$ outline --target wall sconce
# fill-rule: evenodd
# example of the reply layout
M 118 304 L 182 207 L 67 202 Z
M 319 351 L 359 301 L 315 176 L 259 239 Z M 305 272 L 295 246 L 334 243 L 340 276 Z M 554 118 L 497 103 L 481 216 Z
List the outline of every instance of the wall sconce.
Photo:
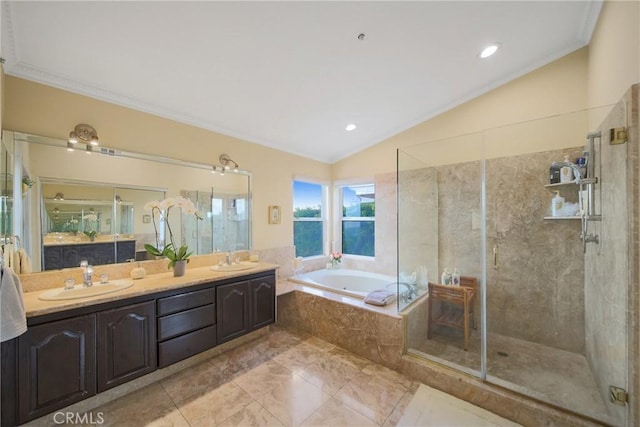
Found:
M 235 172 L 237 172 L 239 167 L 239 165 L 226 154 L 221 154 L 219 157 L 219 161 L 222 166 L 223 166 L 225 170 L 229 170 L 231 168 L 230 163 L 233 167 Z
M 76 144 L 80 140 L 89 144 L 90 145 L 99 145 L 99 139 L 96 130 L 92 126 L 85 124 L 79 124 L 75 126 L 74 130 L 70 132 L 68 142 L 71 144 Z
M 64 194 L 60 192 L 56 193 L 56 194 L 54 198 L 54 200 L 64 200 Z

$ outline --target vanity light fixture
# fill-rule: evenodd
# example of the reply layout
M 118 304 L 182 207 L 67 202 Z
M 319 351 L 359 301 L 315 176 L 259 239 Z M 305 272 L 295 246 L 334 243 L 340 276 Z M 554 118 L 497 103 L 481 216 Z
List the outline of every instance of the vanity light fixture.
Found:
M 346 126 L 345 130 L 350 132 L 351 131 L 355 130 L 358 127 L 355 124 L 351 123 Z
M 233 167 L 235 172 L 237 172 L 239 167 L 238 163 L 233 160 L 226 154 L 221 154 L 219 157 L 219 161 L 222 166 L 223 166 L 224 170 L 228 170 L 231 168 L 230 163 Z
M 86 152 L 86 154 L 91 154 L 94 150 L 94 146 L 92 145 L 87 144 L 85 148 Z
M 75 144 L 80 140 L 87 143 L 89 145 L 94 145 L 94 146 L 99 144 L 99 139 L 96 130 L 92 126 L 85 124 L 79 124 L 75 126 L 74 130 L 70 132 L 68 142 L 71 144 Z
M 56 194 L 54 198 L 54 200 L 64 200 L 64 194 L 60 192 L 56 193 Z
M 73 143 L 69 141 L 67 143 L 67 151 L 71 151 L 70 152 L 74 151 L 75 147 L 74 148 L 74 143 Z
M 480 54 L 480 58 L 484 59 L 489 57 L 496 53 L 500 46 L 500 44 L 498 43 L 494 43 L 484 48 Z

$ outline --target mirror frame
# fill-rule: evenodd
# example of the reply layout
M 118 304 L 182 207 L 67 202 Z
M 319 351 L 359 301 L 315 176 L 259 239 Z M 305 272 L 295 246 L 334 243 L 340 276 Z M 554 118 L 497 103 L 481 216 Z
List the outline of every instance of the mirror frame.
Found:
M 114 157 L 126 158 L 176 166 L 199 169 L 214 172 L 223 168 L 219 165 L 200 163 L 162 156 L 118 149 L 101 145 L 93 148 L 93 153 Z M 10 142 L 14 148 L 14 164 L 19 161 L 22 166 L 22 151 L 19 142 L 49 146 L 63 149 L 67 149 L 67 141 L 59 139 L 14 131 L 4 130 L 2 134 L 3 141 Z M 253 206 L 252 193 L 253 189 L 252 178 L 252 173 L 245 170 L 240 169 L 236 170 L 224 170 L 225 174 L 245 176 L 247 180 L 247 201 L 249 205 L 247 212 L 247 247 L 250 251 L 253 246 L 253 228 L 252 224 L 253 212 Z M 102 182 L 82 181 L 89 184 L 137 189 L 166 191 L 166 189 L 159 187 L 152 188 L 147 186 L 133 184 L 129 185 Z M 17 236 L 22 242 L 25 235 L 25 221 L 22 221 L 23 213 L 23 208 L 21 204 L 16 210 L 13 206 L 14 219 L 19 219 L 21 227 L 13 230 L 13 234 Z M 41 218 L 43 206 L 42 199 L 42 179 L 47 180 L 66 181 L 70 182 L 75 180 L 52 177 L 38 176 L 38 217 Z M 43 239 L 42 230 L 35 230 L 39 244 L 39 248 L 30 248 L 31 251 L 36 250 L 43 252 Z M 86 149 L 85 144 L 77 143 L 77 150 Z M 21 182 L 22 174 L 15 178 L 16 182 Z M 164 194 L 168 197 L 172 194 Z M 38 229 L 42 228 L 40 223 Z M 195 188 L 189 190 L 199 190 Z

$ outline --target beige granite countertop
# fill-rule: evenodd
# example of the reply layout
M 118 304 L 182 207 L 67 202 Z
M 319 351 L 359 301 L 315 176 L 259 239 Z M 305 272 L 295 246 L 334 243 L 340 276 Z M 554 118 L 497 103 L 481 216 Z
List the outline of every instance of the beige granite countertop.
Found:
M 136 238 L 101 239 L 101 240 L 97 239 L 91 242 L 88 238 L 84 239 L 81 237 L 77 237 L 73 240 L 51 241 L 45 241 L 42 246 L 56 246 L 69 245 L 92 244 L 97 244 L 112 243 L 128 241 L 136 241 Z
M 66 310 L 134 297 L 152 293 L 167 291 L 194 285 L 236 277 L 277 269 L 277 265 L 258 261 L 253 268 L 246 270 L 221 272 L 213 270 L 211 266 L 192 268 L 187 268 L 186 274 L 181 277 L 174 277 L 172 272 L 160 273 L 149 275 L 142 279 L 134 280 L 134 285 L 126 289 L 116 292 L 92 297 L 70 300 L 44 301 L 37 298 L 46 290 L 26 292 L 23 295 L 27 318 Z

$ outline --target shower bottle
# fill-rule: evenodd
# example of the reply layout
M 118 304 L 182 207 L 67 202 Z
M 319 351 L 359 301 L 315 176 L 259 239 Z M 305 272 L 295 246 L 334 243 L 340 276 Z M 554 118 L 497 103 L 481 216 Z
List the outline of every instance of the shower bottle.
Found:
M 561 211 L 563 210 L 564 206 L 565 199 L 561 196 L 559 195 L 559 191 L 555 191 L 555 195 L 552 199 L 551 208 L 551 215 L 552 217 L 556 217 L 561 216 Z

